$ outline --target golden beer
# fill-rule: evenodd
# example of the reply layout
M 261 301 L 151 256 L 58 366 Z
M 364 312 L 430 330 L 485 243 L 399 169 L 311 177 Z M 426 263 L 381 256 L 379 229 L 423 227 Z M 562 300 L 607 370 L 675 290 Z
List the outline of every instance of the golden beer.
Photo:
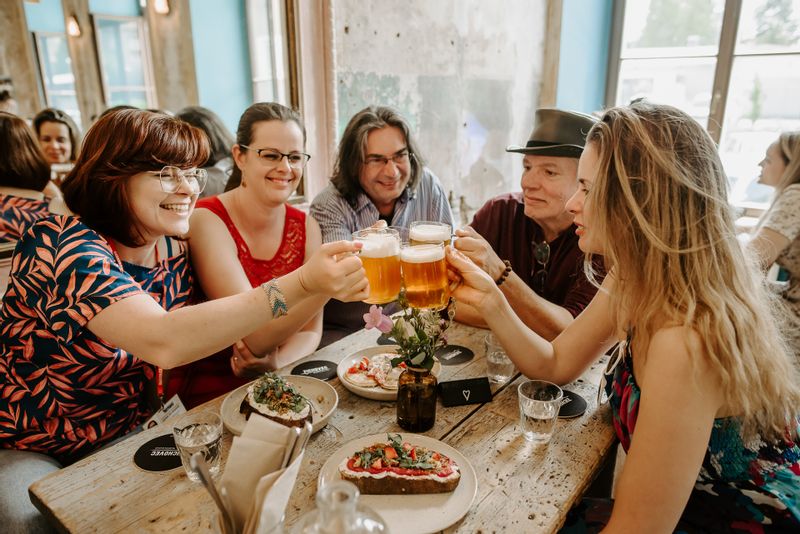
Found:
M 400 243 L 397 231 L 389 229 L 367 229 L 353 233 L 353 239 L 363 243 L 360 255 L 370 287 L 370 295 L 364 302 L 371 304 L 385 304 L 397 299 L 401 288 L 400 251 Z
M 451 239 L 452 229 L 450 225 L 444 223 L 429 221 L 416 221 L 411 223 L 409 234 L 409 243 L 413 246 L 423 244 L 436 244 L 441 243 L 446 246 L 451 244 Z
M 423 245 L 409 246 L 402 249 L 400 259 L 406 296 L 410 306 L 415 308 L 436 310 L 445 308 L 449 300 L 450 295 L 444 251 L 444 245 L 440 243 L 435 245 L 427 244 Z

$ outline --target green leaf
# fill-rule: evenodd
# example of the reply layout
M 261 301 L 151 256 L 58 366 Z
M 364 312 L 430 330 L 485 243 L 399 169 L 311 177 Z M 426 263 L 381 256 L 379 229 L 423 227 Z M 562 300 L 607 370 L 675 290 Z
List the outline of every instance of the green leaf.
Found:
M 412 358 L 411 357 L 411 362 L 414 366 L 418 366 L 422 365 L 427 355 L 423 352 L 419 352 L 419 353 Z

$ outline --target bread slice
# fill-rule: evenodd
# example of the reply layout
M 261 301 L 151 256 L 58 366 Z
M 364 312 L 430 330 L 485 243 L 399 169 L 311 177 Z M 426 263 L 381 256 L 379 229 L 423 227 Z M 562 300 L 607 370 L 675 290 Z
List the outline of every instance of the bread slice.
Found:
M 289 427 L 303 427 L 306 421 L 312 422 L 312 412 L 310 402 L 296 391 L 294 387 L 282 378 L 272 373 L 267 373 L 249 385 L 239 410 L 247 419 L 254 413 Z
M 362 494 L 416 494 L 445 493 L 454 491 L 460 482 L 461 475 L 458 465 L 450 458 L 430 449 L 402 442 L 400 435 L 389 435 L 389 442 L 376 444 L 365 448 L 346 458 L 339 464 L 339 472 L 342 479 L 354 483 Z

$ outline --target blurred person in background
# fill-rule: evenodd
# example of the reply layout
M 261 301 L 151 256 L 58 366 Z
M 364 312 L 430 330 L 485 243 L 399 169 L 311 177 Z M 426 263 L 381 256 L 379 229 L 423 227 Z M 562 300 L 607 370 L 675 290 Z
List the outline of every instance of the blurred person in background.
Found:
M 764 159 L 760 162 L 761 172 L 758 182 L 774 188 L 775 192 L 770 206 L 759 220 L 748 244 L 756 253 L 765 272 L 775 263 L 788 274 L 788 281 L 776 285 L 786 309 L 784 330 L 795 356 L 800 360 L 800 131 L 782 133 L 768 148 Z
M 50 166 L 43 153 L 30 128 L 24 120 L 10 113 L 0 112 L 0 243 L 13 242 L 18 240 L 29 225 L 53 212 L 58 213 L 66 213 L 66 208 L 59 196 L 47 198 L 44 191 L 50 184 Z
M 208 174 L 208 181 L 205 189 L 201 194 L 201 198 L 215 196 L 225 191 L 234 165 L 231 155 L 231 149 L 235 142 L 234 138 L 218 115 L 209 109 L 199 106 L 189 106 L 178 111 L 175 116 L 202 130 L 207 135 L 211 151 L 208 160 L 201 166 Z

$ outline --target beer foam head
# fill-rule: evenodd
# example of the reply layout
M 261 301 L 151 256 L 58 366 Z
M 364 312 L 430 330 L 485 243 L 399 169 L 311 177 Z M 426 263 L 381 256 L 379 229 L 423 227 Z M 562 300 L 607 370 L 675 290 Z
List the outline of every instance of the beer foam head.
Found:
M 361 250 L 361 256 L 369 258 L 380 258 L 394 256 L 398 255 L 400 246 L 396 236 L 389 234 L 382 234 L 376 233 L 367 235 L 357 238 L 356 241 L 362 242 L 363 246 Z
M 444 247 L 440 245 L 418 245 L 403 248 L 400 255 L 401 261 L 408 263 L 430 263 L 442 260 L 444 257 Z
M 421 224 L 411 227 L 409 235 L 410 239 L 417 241 L 431 242 L 435 242 L 439 241 L 444 242 L 450 240 L 451 236 L 451 230 L 449 226 L 428 224 Z

